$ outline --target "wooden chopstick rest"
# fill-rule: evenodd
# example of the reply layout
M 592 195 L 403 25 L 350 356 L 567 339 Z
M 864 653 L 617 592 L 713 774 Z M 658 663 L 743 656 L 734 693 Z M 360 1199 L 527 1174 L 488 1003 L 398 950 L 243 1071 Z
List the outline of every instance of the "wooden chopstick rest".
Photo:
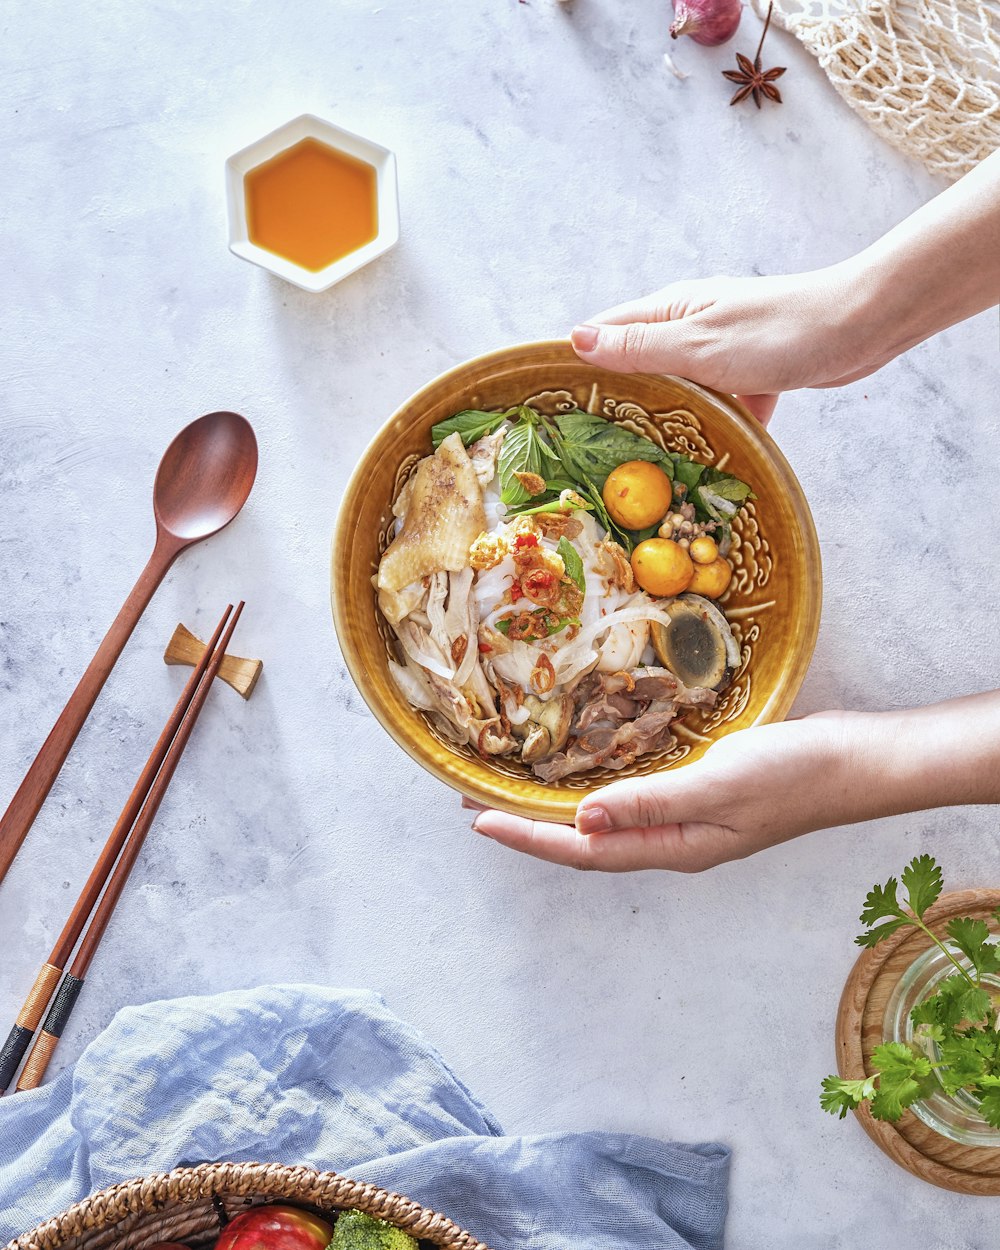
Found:
M 249 699 L 262 672 L 263 662 L 258 659 L 243 658 L 226 654 L 216 675 L 234 689 L 245 699 Z M 182 624 L 178 624 L 164 652 L 164 660 L 166 664 L 194 666 L 200 661 L 206 646 Z

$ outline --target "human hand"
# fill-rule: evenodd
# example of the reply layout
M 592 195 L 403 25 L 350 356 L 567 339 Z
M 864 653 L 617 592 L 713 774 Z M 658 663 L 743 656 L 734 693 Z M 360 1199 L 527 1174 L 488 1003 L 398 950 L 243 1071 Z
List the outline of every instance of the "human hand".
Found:
M 868 285 L 861 267 L 847 263 L 810 273 L 775 277 L 718 277 L 675 282 L 646 297 L 605 311 L 573 330 L 571 340 L 578 355 L 589 363 L 617 371 L 677 374 L 739 397 L 766 426 L 781 392 L 802 387 L 836 386 L 863 377 L 881 367 L 893 354 L 888 345 L 882 347 L 868 312 Z
M 774 277 L 716 277 L 675 282 L 647 297 L 607 310 L 572 331 L 573 346 L 584 361 L 616 371 L 677 374 L 739 397 L 766 425 L 779 393 L 795 388 L 838 386 L 863 378 L 924 339 L 995 304 L 1000 290 L 1000 250 L 994 245 L 1000 229 L 1000 155 L 1000 150 L 854 257 L 817 271 Z
M 620 871 L 654 868 L 693 873 L 747 855 L 810 831 L 882 814 L 882 802 L 891 802 L 891 786 L 879 786 L 874 774 L 882 765 L 883 753 L 874 747 L 884 728 L 880 714 L 831 712 L 780 723 L 752 727 L 717 740 L 698 762 L 667 772 L 613 782 L 580 802 L 575 828 L 522 818 L 491 810 L 480 810 L 472 828 L 499 843 L 542 859 L 580 869 Z

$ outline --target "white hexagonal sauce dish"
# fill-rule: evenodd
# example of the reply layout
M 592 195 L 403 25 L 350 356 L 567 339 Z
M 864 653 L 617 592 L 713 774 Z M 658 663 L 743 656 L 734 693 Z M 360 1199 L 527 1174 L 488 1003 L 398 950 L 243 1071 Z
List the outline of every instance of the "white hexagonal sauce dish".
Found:
M 289 122 L 231 156 L 226 163 L 226 178 L 230 251 L 307 291 L 322 292 L 393 247 L 400 236 L 395 154 L 383 146 L 308 113 Z

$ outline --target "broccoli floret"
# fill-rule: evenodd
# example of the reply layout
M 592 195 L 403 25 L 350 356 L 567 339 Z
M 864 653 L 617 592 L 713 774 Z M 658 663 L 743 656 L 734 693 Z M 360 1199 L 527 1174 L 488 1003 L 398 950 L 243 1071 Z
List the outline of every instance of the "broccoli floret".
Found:
M 328 1250 L 418 1250 L 418 1243 L 412 1236 L 386 1221 L 369 1215 L 359 1210 L 349 1210 L 340 1214 L 336 1222 L 333 1239 Z

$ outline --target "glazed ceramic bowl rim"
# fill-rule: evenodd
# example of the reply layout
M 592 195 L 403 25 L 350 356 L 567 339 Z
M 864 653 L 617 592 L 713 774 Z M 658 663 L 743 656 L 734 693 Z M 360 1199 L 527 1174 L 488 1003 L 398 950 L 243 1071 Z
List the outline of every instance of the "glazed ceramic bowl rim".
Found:
M 265 269 L 302 289 L 315 293 L 325 291 L 393 247 L 399 239 L 398 193 L 395 154 L 374 141 L 311 113 L 305 113 L 287 121 L 231 155 L 225 162 L 229 247 L 233 254 Z M 378 230 L 375 239 L 320 270 L 311 271 L 255 244 L 249 238 L 244 191 L 244 175 L 252 169 L 308 138 L 313 138 L 336 150 L 364 161 L 375 169 Z
M 464 776 L 451 764 L 451 753 L 427 751 L 409 741 L 388 710 L 370 690 L 363 658 L 356 652 L 345 605 L 337 594 L 338 570 L 347 564 L 351 528 L 360 497 L 370 491 L 368 463 L 379 445 L 399 427 L 412 421 L 412 409 L 453 378 L 466 377 L 473 367 L 487 373 L 494 367 L 511 363 L 512 356 L 542 351 L 572 349 L 567 339 L 518 343 L 460 363 L 436 376 L 404 400 L 374 434 L 351 474 L 340 503 L 331 548 L 331 601 L 334 624 L 344 660 L 354 684 L 377 721 L 410 757 L 450 788 L 483 805 L 538 819 L 571 821 L 576 806 L 590 791 L 582 789 L 570 796 L 553 788 L 550 798 L 527 803 L 504 793 L 507 777 L 483 764 L 484 781 L 480 784 Z M 734 398 L 678 377 L 673 379 L 746 426 L 751 439 L 758 442 L 781 481 L 801 532 L 804 565 L 817 571 L 816 592 L 808 596 L 797 627 L 798 644 L 792 660 L 752 724 L 763 724 L 782 720 L 793 704 L 810 663 L 818 635 L 822 598 L 822 573 L 819 546 L 811 513 L 802 488 L 780 448 L 753 415 Z M 419 741 L 435 741 L 425 725 Z M 601 777 L 598 788 L 615 778 Z

